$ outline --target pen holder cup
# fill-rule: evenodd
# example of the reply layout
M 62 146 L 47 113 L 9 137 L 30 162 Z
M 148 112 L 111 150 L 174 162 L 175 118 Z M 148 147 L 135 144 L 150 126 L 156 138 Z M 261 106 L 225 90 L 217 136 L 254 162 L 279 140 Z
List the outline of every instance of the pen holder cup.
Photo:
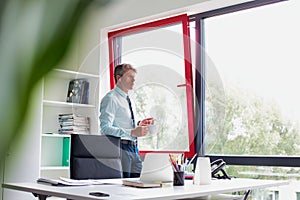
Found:
M 173 179 L 173 185 L 176 186 L 183 186 L 184 184 L 184 179 L 185 179 L 184 175 L 184 171 L 179 171 L 181 172 L 174 172 Z

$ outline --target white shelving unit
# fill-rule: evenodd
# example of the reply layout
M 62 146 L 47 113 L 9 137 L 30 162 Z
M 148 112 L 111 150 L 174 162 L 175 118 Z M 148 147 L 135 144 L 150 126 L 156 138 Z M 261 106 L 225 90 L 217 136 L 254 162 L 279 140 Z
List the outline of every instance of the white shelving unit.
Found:
M 56 69 L 44 78 L 43 86 L 42 112 L 41 141 L 40 176 L 48 178 L 57 178 L 61 176 L 69 177 L 69 166 L 63 166 L 63 146 L 65 138 L 70 138 L 70 135 L 66 135 L 58 134 L 59 125 L 58 118 L 58 114 L 72 113 L 89 117 L 90 121 L 90 134 L 99 134 L 99 124 L 98 120 L 99 112 L 99 76 L 97 73 L 93 74 L 68 70 Z M 89 100 L 88 104 L 70 103 L 66 102 L 67 94 L 70 80 L 84 78 L 88 80 L 90 84 L 89 87 Z

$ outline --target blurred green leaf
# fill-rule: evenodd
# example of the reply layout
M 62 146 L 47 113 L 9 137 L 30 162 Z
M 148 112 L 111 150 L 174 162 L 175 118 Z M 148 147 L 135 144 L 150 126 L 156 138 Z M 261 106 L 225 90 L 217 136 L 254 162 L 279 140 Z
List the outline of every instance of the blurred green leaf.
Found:
M 92 0 L 1 0 L 0 7 L 0 105 L 0 125 L 1 129 L 0 150 L 0 157 L 2 159 L 9 145 L 15 137 L 24 120 L 32 90 L 36 83 L 45 75 L 55 67 L 65 54 L 70 44 L 75 29 L 88 6 L 91 4 Z M 97 1 L 106 3 L 108 1 Z

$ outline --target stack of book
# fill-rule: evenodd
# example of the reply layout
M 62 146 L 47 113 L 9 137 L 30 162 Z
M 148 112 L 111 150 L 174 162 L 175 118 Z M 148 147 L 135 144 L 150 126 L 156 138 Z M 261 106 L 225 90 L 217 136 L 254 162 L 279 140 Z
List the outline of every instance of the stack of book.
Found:
M 58 131 L 59 134 L 89 134 L 90 130 L 89 132 L 90 128 L 89 117 L 73 114 L 75 113 L 71 113 L 69 114 L 59 114 L 58 119 L 60 127 Z
M 89 82 L 85 79 L 74 79 L 70 81 L 69 84 L 68 90 L 67 97 L 66 101 L 71 103 L 88 104 L 89 90 Z

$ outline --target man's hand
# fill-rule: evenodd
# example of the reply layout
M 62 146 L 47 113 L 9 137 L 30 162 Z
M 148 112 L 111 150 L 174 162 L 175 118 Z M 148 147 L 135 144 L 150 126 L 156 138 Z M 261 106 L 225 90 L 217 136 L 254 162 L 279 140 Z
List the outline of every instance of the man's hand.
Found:
M 141 126 L 141 125 L 137 127 L 131 131 L 131 136 L 134 137 L 140 137 L 144 136 L 148 134 L 148 127 L 146 126 Z

